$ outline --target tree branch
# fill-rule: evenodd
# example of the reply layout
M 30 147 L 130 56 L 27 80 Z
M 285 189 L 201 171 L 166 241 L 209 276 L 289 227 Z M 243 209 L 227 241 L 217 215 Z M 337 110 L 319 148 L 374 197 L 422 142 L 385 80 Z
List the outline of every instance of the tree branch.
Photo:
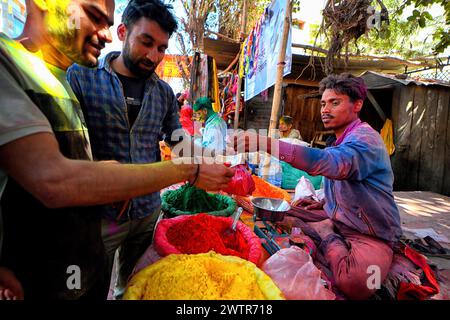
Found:
M 206 29 L 205 32 L 205 33 L 209 34 L 213 34 L 219 37 L 229 41 L 230 42 L 237 43 L 241 43 L 237 40 L 235 40 L 229 37 L 219 33 L 214 32 L 210 30 Z

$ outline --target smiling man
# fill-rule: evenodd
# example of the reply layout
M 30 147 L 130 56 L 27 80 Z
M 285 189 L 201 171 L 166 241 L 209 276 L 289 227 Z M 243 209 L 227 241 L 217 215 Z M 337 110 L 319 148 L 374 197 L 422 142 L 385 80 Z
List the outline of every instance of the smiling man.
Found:
M 160 161 L 159 141 L 163 135 L 169 138 L 175 130 L 181 128 L 178 116 L 178 102 L 171 88 L 155 74 L 155 69 L 164 58 L 170 37 L 177 28 L 177 23 L 171 11 L 172 7 L 159 0 L 131 0 L 122 14 L 122 22 L 117 28 L 118 37 L 123 43 L 122 52 L 112 52 L 102 58 L 97 69 L 91 69 L 78 65 L 72 66 L 68 72 L 68 79 L 81 104 L 90 134 L 94 158 L 98 160 L 114 159 L 122 163 L 148 163 Z M 103 207 L 102 231 L 111 270 L 115 253 L 118 248 L 117 277 L 114 293 L 114 298 L 120 298 L 126 286 L 127 280 L 140 256 L 151 243 L 154 226 L 160 212 L 160 193 L 156 192 L 145 196 L 133 199 L 128 203 Z
M 90 67 L 97 65 L 100 52 L 106 42 L 112 41 L 109 29 L 113 22 L 114 0 L 28 0 L 27 4 L 27 18 L 23 33 L 15 41 L 0 33 L 0 192 L 1 200 L 0 239 L 2 243 L 0 259 L 0 298 L 51 299 L 106 299 L 109 282 L 105 251 L 101 235 L 101 217 L 98 205 L 117 202 L 155 192 L 172 184 L 188 180 L 201 188 L 216 190 L 226 187 L 234 172 L 223 165 L 177 164 L 173 162 L 122 165 L 115 161 L 93 161 L 89 136 L 79 102 L 66 80 L 66 69 L 74 62 Z
M 362 122 L 358 116 L 367 94 L 367 89 L 362 78 L 356 77 L 349 74 L 327 76 L 320 84 L 321 100 L 321 115 L 325 128 L 334 131 L 337 139 L 332 146 L 324 149 L 310 148 L 281 142 L 275 142 L 271 139 L 248 134 L 238 137 L 238 150 L 243 147 L 250 152 L 256 151 L 249 146 L 262 146 L 267 141 L 268 151 L 297 168 L 305 171 L 312 175 L 323 175 L 325 198 L 323 203 L 310 203 L 309 209 L 325 209 L 321 210 L 301 211 L 300 218 L 310 223 L 321 238 L 320 249 L 330 270 L 337 288 L 350 299 L 366 299 L 377 289 L 370 284 L 369 278 L 376 269 L 377 283 L 382 283 L 390 268 L 393 256 L 393 248 L 401 236 L 400 218 L 393 194 L 393 174 L 389 158 L 381 136 L 366 123 Z M 250 139 L 256 140 L 251 144 Z

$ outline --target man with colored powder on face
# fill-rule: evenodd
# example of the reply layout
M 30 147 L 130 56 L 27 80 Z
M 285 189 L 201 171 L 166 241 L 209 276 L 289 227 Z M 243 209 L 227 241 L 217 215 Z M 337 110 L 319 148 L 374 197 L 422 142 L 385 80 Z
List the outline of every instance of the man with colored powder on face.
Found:
M 221 118 L 219 114 L 213 111 L 211 100 L 207 97 L 201 97 L 196 100 L 193 107 L 194 114 L 193 116 L 197 121 L 204 122 L 205 125 L 202 131 L 201 142 L 201 147 L 214 151 L 216 155 L 225 155 L 226 145 L 227 126 L 225 121 Z
M 293 126 L 294 122 L 292 117 L 288 116 L 283 116 L 280 118 L 279 125 L 279 129 L 280 133 L 279 134 L 279 138 L 287 138 L 303 140 L 300 133 L 299 130 L 293 128 Z
M 377 282 L 381 284 L 387 276 L 393 257 L 393 248 L 401 236 L 400 218 L 393 194 L 393 174 L 389 158 L 381 136 L 366 123 L 361 122 L 358 115 L 362 107 L 367 94 L 367 89 L 362 78 L 356 77 L 349 74 L 329 75 L 320 82 L 321 101 L 321 116 L 325 129 L 334 130 L 337 139 L 332 146 L 322 150 L 296 145 L 249 133 L 234 138 L 239 150 L 244 147 L 246 151 L 253 152 L 251 145 L 267 148 L 269 153 L 312 175 L 321 175 L 325 176 L 324 183 L 325 199 L 323 203 L 305 201 L 307 211 L 296 212 L 301 219 L 310 223 L 321 238 L 319 249 L 325 259 L 337 288 L 350 299 L 366 299 L 376 290 L 368 281 L 370 275 L 376 270 Z
M 174 131 L 181 128 L 178 113 L 179 109 L 178 102 L 170 86 L 156 75 L 155 70 L 164 57 L 171 36 L 178 26 L 172 11 L 172 7 L 159 0 L 131 0 L 122 14 L 122 21 L 117 30 L 118 37 L 123 43 L 122 52 L 112 52 L 100 59 L 98 68 L 94 69 L 75 64 L 68 69 L 68 80 L 80 102 L 90 135 L 93 155 L 96 160 L 113 159 L 122 163 L 152 163 L 160 160 L 160 133 L 163 133 L 165 145 L 170 146 L 174 145 L 170 139 Z M 160 212 L 161 201 L 159 192 L 132 199 L 124 204 L 106 206 L 102 208 L 102 234 L 108 257 L 110 269 L 112 270 L 115 253 L 118 249 L 117 272 L 114 293 L 115 298 L 121 298 L 126 287 L 127 280 L 139 258 L 151 243 L 153 230 Z
M 15 41 L 0 33 L 0 113 L 0 191 L 6 186 L 1 198 L 3 225 L 3 242 L 0 260 L 0 266 L 10 269 L 22 285 L 25 299 L 105 299 L 108 287 L 105 252 L 101 234 L 101 218 L 99 208 L 93 206 L 117 202 L 158 191 L 167 186 L 187 180 L 201 188 L 216 190 L 226 187 L 234 172 L 223 165 L 200 165 L 167 161 L 163 163 L 122 165 L 115 161 L 92 161 L 89 137 L 79 103 L 65 78 L 67 68 L 74 62 L 91 67 L 97 66 L 100 51 L 111 38 L 109 29 L 113 22 L 114 0 L 27 0 L 27 18 L 22 35 Z

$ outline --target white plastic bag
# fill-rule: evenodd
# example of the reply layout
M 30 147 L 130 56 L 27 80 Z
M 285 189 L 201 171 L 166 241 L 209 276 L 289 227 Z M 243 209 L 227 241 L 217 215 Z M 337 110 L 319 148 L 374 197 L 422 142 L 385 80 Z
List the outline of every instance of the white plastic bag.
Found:
M 325 197 L 324 189 L 322 187 L 321 189 L 315 190 L 316 194 L 317 197 L 319 201 L 322 201 Z
M 335 300 L 335 294 L 324 286 L 324 282 L 321 278 L 321 272 L 313 263 L 311 256 L 303 250 L 295 246 L 291 246 L 293 247 L 281 249 L 264 262 L 262 269 L 275 283 L 283 293 L 287 299 L 294 300 Z
M 309 179 L 302 176 L 296 186 L 295 190 L 295 194 L 292 200 L 292 202 L 303 199 L 308 198 L 310 198 L 316 201 L 320 201 L 320 200 L 317 195 L 313 185 Z

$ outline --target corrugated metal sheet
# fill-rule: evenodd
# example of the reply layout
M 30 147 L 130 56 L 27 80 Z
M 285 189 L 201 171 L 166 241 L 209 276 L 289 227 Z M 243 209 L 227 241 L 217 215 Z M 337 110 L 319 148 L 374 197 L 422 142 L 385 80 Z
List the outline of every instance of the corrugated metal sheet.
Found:
M 399 76 L 371 71 L 366 71 L 360 75 L 363 77 L 369 89 L 375 89 L 391 85 L 401 84 L 406 85 L 413 84 L 417 85 L 430 86 L 439 86 L 450 87 L 450 84 L 441 81 L 435 80 L 424 79 L 410 78 L 409 77 L 404 79 L 399 77 Z

